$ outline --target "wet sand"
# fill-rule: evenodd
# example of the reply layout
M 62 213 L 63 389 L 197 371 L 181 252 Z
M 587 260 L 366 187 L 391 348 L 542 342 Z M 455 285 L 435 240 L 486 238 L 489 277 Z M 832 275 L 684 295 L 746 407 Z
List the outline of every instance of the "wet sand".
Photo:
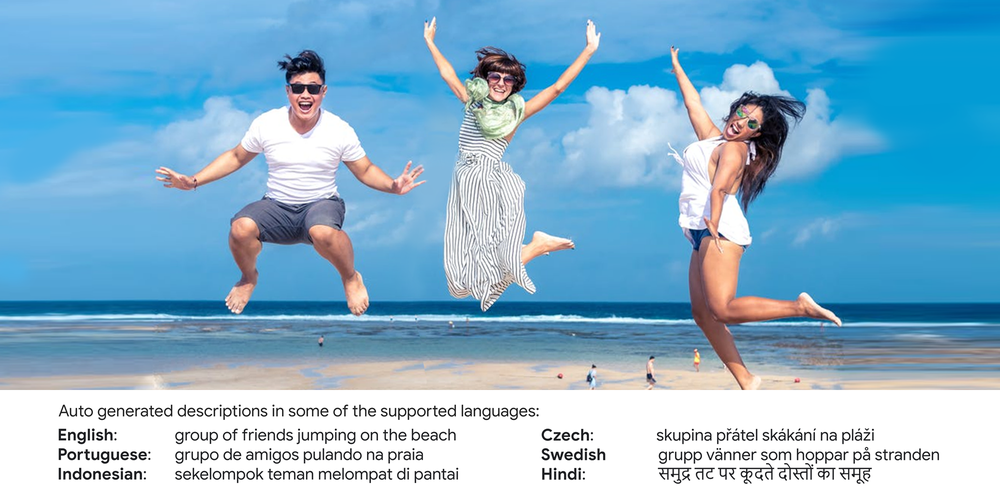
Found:
M 217 389 L 257 390 L 288 389 L 417 390 L 587 390 L 586 374 L 590 367 L 551 364 L 449 360 L 429 361 L 414 360 L 337 363 L 312 363 L 297 365 L 263 364 L 214 365 L 160 373 L 101 375 L 72 375 L 0 379 L 0 389 L 13 390 L 39 389 L 44 390 L 99 389 L 104 390 L 165 390 Z M 762 390 L 841 390 L 980 389 L 1000 389 L 1000 379 L 983 377 L 884 379 L 841 379 L 823 375 L 819 378 L 804 377 L 797 383 L 793 375 L 758 373 L 763 379 Z M 692 370 L 658 369 L 655 390 L 738 390 L 735 380 L 724 370 Z M 644 371 L 625 372 L 598 368 L 598 390 L 646 390 Z

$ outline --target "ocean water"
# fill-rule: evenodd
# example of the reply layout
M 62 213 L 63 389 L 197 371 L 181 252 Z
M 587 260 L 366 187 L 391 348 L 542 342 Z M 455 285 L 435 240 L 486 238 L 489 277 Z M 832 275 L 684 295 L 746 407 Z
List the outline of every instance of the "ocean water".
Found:
M 641 371 L 648 356 L 656 355 L 658 368 L 690 367 L 694 347 L 702 353 L 702 369 L 722 366 L 683 303 L 571 303 L 499 302 L 487 313 L 480 312 L 476 301 L 375 302 L 363 317 L 350 316 L 343 302 L 251 302 L 242 315 L 231 315 L 221 301 L 124 301 L 0 302 L 0 377 L 122 373 L 147 373 L 226 363 L 295 363 L 379 360 L 518 361 L 546 364 L 569 363 Z M 839 376 L 894 377 L 957 375 L 1000 377 L 1000 304 L 824 304 L 845 320 L 842 328 L 812 320 L 785 320 L 731 326 L 743 359 L 754 372 L 799 373 L 809 370 L 838 372 Z M 318 336 L 325 335 L 325 348 L 317 348 Z

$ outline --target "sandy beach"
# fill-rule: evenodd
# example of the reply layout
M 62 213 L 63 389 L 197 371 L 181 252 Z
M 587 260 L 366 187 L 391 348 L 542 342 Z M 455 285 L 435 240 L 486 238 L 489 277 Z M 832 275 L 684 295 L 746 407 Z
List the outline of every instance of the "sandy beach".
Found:
M 343 389 L 360 390 L 587 390 L 586 373 L 589 367 L 552 364 L 440 360 L 436 361 L 382 361 L 284 366 L 266 364 L 218 365 L 151 374 L 134 374 L 25 377 L 0 379 L 0 389 L 15 390 L 196 390 L 200 389 L 271 390 Z M 801 382 L 795 382 L 795 376 L 761 373 L 763 390 L 901 390 L 924 389 L 1000 389 L 1000 379 L 982 377 L 847 380 L 836 378 L 799 377 Z M 658 369 L 655 390 L 738 390 L 737 386 L 730 375 L 722 370 L 684 370 Z M 638 371 L 628 373 L 607 369 L 598 369 L 598 390 L 646 390 L 644 372 Z

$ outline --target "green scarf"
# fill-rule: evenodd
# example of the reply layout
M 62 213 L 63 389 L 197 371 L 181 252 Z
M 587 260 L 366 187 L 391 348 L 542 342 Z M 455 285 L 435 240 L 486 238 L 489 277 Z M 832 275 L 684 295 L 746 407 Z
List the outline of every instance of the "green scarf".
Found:
M 512 94 L 502 102 L 493 101 L 489 96 L 489 89 L 488 84 L 484 79 L 478 77 L 464 81 L 469 100 L 465 103 L 465 110 L 473 112 L 478 126 L 485 139 L 495 139 L 507 136 L 515 129 L 523 118 L 525 105 L 523 97 L 518 94 Z

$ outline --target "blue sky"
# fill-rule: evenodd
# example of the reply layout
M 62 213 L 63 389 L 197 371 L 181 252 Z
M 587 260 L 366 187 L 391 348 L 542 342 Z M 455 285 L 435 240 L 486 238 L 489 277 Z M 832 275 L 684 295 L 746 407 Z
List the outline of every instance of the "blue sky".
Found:
M 352 124 L 371 159 L 395 176 L 408 159 L 425 166 L 427 183 L 403 198 L 366 189 L 343 169 L 338 183 L 349 208 L 345 225 L 373 300 L 447 300 L 441 251 L 445 208 L 462 109 L 441 80 L 422 40 L 422 22 L 437 15 L 439 46 L 462 75 L 474 65 L 474 49 L 491 44 L 511 51 L 528 65 L 527 97 L 553 82 L 584 46 L 585 20 L 593 18 L 602 34 L 601 48 L 566 94 L 521 127 L 506 157 L 526 181 L 528 228 L 574 238 L 578 249 L 535 260 L 528 267 L 539 293 L 511 289 L 504 300 L 686 301 L 689 247 L 675 224 L 680 169 L 668 155 L 668 143 L 679 150 L 694 139 L 669 68 L 669 46 L 678 45 L 686 69 L 715 117 L 744 89 L 788 93 L 810 105 L 805 121 L 792 132 L 776 176 L 748 213 L 755 242 L 743 260 L 739 293 L 791 298 L 803 290 L 827 302 L 1000 301 L 1000 209 L 995 152 L 998 145 L 995 54 L 1000 46 L 1000 8 L 979 2 L 764 1 L 707 5 L 699 1 L 562 2 L 508 1 L 501 5 L 421 0 L 180 2 L 13 0 L 0 7 L 0 300 L 127 299 L 222 299 L 238 276 L 226 242 L 229 217 L 263 193 L 267 169 L 262 157 L 224 180 L 189 193 L 161 188 L 152 172 L 160 164 L 190 175 L 239 141 L 254 116 L 286 103 L 276 60 L 310 47 L 326 58 L 330 91 L 323 105 Z M 335 270 L 306 246 L 264 247 L 257 300 L 344 300 Z

